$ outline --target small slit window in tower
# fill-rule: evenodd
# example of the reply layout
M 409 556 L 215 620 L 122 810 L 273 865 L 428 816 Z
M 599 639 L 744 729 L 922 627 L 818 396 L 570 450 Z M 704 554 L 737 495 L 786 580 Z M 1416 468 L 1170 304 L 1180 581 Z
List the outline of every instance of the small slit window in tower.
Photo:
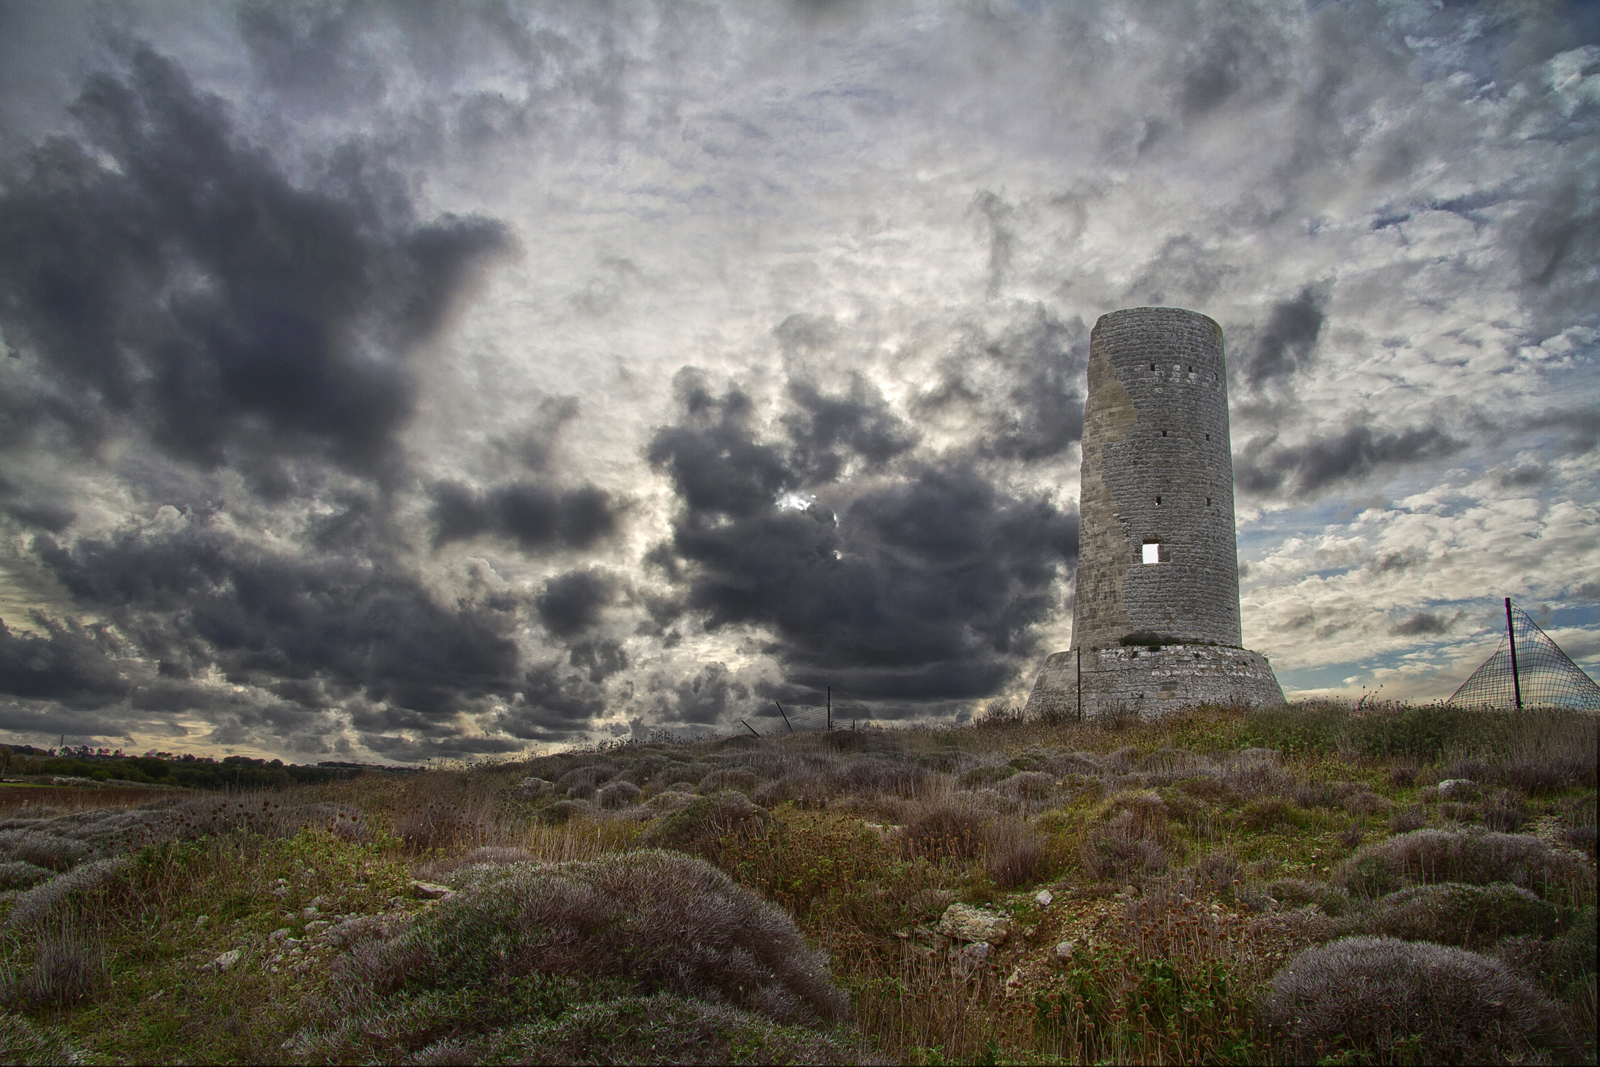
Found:
M 1153 542 L 1148 542 L 1142 545 L 1142 562 L 1145 564 L 1155 564 L 1159 562 L 1160 544 Z
M 1209 496 L 1206 499 L 1206 506 L 1211 506 L 1212 500 Z
M 1168 436 L 1168 430 L 1162 430 L 1160 435 L 1164 438 Z
M 1160 506 L 1161 503 L 1161 497 L 1159 494 L 1155 496 L 1155 503 Z

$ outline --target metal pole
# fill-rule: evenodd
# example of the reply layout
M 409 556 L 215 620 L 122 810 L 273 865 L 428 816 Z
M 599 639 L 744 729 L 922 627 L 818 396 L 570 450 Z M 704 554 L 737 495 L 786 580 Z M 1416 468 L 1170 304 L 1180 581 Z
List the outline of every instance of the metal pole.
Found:
M 787 718 L 786 714 L 779 703 L 775 699 L 775 702 L 782 717 L 791 734 L 794 732 L 792 725 Z
M 1081 662 L 1081 647 L 1076 650 L 1077 680 L 1077 718 L 1080 724 L 1083 720 L 1083 716 L 1081 686 L 1082 673 Z
M 739 721 L 755 736 L 760 739 L 761 735 L 756 731 L 744 720 L 740 719 Z
M 1522 710 L 1522 702 L 1515 641 L 1511 599 L 1507 596 L 1504 601 L 1505 605 L 1514 686 L 1515 700 L 1517 710 Z
M 831 732 L 832 727 L 831 710 L 831 685 L 827 689 L 827 730 Z

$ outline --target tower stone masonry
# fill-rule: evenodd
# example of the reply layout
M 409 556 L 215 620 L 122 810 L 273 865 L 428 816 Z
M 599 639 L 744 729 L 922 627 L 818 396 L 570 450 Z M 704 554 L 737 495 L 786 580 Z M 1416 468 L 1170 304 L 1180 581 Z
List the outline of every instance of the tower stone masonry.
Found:
M 1080 543 L 1071 649 L 1048 656 L 1026 710 L 1092 717 L 1125 710 L 1148 716 L 1203 702 L 1267 705 L 1283 702 L 1283 694 L 1264 656 L 1243 649 L 1223 339 L 1220 327 L 1207 316 L 1183 309 L 1147 307 L 1116 311 L 1100 317 L 1092 332 L 1082 450 Z

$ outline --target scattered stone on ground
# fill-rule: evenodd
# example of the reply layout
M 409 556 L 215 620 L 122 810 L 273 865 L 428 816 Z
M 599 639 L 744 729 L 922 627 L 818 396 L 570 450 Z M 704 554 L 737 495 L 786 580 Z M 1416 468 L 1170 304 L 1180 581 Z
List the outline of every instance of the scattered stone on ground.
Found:
M 416 897 L 426 900 L 443 900 L 448 899 L 454 895 L 455 891 L 446 886 L 435 883 L 418 880 L 412 880 L 410 884 L 413 892 Z
M 1003 943 L 1009 932 L 1009 922 L 1005 917 L 983 909 L 959 903 L 948 906 L 939 923 L 938 932 L 955 940 L 967 942 L 985 942 L 995 945 Z
M 1040 907 L 1047 907 L 1053 902 L 1054 897 L 1049 889 L 1041 889 L 1034 898 Z

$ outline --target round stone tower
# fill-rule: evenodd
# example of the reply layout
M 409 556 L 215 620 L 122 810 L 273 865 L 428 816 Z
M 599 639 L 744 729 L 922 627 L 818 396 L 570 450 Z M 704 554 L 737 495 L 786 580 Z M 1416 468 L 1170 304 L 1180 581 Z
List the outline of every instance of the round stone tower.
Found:
M 1222 332 L 1211 318 L 1185 309 L 1146 307 L 1102 315 L 1092 333 L 1082 451 L 1080 553 L 1075 589 L 1072 649 L 1048 658 L 1029 702 L 1030 710 L 1099 715 L 1119 708 L 1149 714 L 1199 702 L 1261 704 L 1282 702 L 1282 693 L 1263 656 L 1242 649 L 1231 458 Z

